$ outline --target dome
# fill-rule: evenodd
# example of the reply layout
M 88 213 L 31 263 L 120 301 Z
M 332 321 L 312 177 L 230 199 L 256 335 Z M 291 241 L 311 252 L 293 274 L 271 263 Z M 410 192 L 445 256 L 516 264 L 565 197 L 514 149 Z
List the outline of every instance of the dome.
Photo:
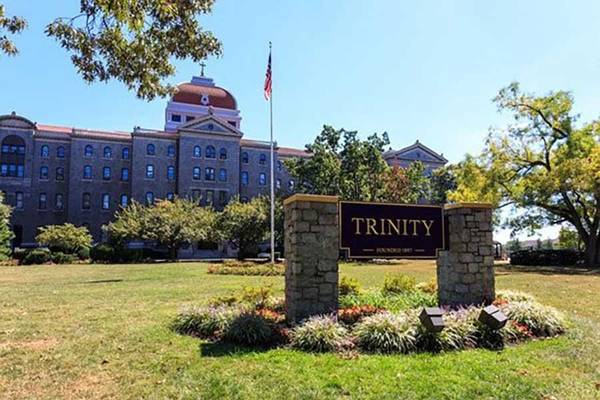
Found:
M 177 86 L 176 92 L 173 96 L 172 101 L 181 103 L 205 106 L 209 106 L 228 109 L 237 110 L 237 104 L 235 98 L 226 90 L 214 85 L 212 79 L 203 77 L 194 77 L 191 83 L 183 83 Z

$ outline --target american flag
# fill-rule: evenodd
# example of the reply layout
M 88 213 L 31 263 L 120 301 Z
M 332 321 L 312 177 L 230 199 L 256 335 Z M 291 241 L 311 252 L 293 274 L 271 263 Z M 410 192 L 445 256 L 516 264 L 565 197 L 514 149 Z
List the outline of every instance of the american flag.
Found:
M 269 54 L 267 69 L 265 78 L 264 91 L 264 95 L 266 100 L 269 100 L 271 96 L 272 92 L 272 81 L 271 60 L 271 51 Z

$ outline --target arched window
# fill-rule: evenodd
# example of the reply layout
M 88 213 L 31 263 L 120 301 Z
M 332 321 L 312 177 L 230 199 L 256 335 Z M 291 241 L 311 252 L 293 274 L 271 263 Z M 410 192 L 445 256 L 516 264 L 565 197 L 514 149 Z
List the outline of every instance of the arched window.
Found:
M 83 171 L 83 179 L 92 179 L 92 166 L 88 165 L 85 165 Z
M 47 194 L 45 193 L 40 193 L 39 196 L 38 205 L 38 209 L 42 210 L 46 210 L 47 206 Z
M 155 174 L 154 171 L 154 165 L 150 164 L 149 163 L 146 167 L 146 177 L 152 179 L 153 179 Z
M 127 160 L 130 158 L 130 151 L 128 147 L 124 147 L 123 149 L 122 147 L 122 159 Z
M 55 173 L 56 174 L 55 179 L 57 181 L 64 181 L 64 168 L 62 167 L 57 167 Z
M 92 157 L 93 155 L 93 147 L 90 145 L 86 145 L 84 149 L 84 156 L 87 157 Z
M 112 158 L 112 150 L 110 146 L 105 146 L 103 150 L 103 157 L 108 159 Z
M 241 157 L 241 162 L 245 164 L 248 164 L 249 162 L 249 157 L 247 152 L 242 152 Z
M 222 168 L 222 169 L 219 170 L 219 181 L 224 182 L 228 181 L 227 180 L 227 170 Z
M 102 195 L 102 209 L 106 210 L 110 209 L 110 195 L 109 193 L 105 193 L 103 194 Z
M 48 158 L 49 156 L 49 146 L 47 145 L 42 145 L 40 149 L 40 156 L 43 158 Z
M 57 193 L 55 196 L 55 209 L 59 210 L 63 210 L 64 208 L 64 198 L 62 193 Z
M 125 182 L 129 181 L 129 168 L 122 168 L 121 171 L 121 181 Z
M 175 146 L 173 145 L 169 145 L 167 149 L 167 155 L 170 157 L 174 157 L 175 155 Z
M 121 194 L 120 199 L 120 206 L 124 208 L 128 206 L 128 198 L 127 194 Z
M 241 174 L 241 181 L 243 186 L 247 186 L 249 183 L 249 176 L 247 171 L 242 171 Z
M 201 168 L 199 167 L 194 167 L 193 170 L 193 179 L 196 180 L 200 180 L 201 178 Z
M 207 167 L 206 169 L 205 167 L 205 180 L 208 181 L 214 181 L 215 179 L 215 169 L 211 167 Z
M 90 193 L 86 193 L 88 192 L 82 194 L 82 209 L 87 210 L 91 208 L 91 197 Z
M 103 180 L 110 180 L 111 178 L 111 168 L 107 166 L 106 166 L 104 167 L 103 168 Z
M 49 178 L 49 170 L 47 166 L 41 166 L 40 169 L 39 179 L 42 180 L 48 180 Z
M 154 193 L 152 192 L 147 192 L 145 196 L 146 204 L 147 205 L 153 205 L 154 203 Z
M 2 142 L 0 158 L 0 175 L 4 177 L 17 177 L 21 178 L 24 177 L 25 153 L 25 141 L 21 138 L 15 135 L 11 135 L 4 138 Z
M 65 148 L 62 146 L 58 146 L 57 149 L 57 158 L 64 158 L 65 156 Z
M 262 165 L 266 165 L 266 162 L 267 158 L 265 154 L 263 153 L 261 154 L 260 155 L 259 160 L 259 164 Z
M 197 145 L 198 146 L 194 146 L 193 151 L 193 157 L 198 158 L 202 157 L 201 156 L 201 147 Z
M 214 147 L 212 146 L 207 146 L 206 151 L 206 158 L 208 158 L 212 159 L 216 158 L 216 151 Z
M 149 144 L 148 144 L 146 149 L 147 151 L 147 155 L 149 155 L 154 156 L 156 151 L 155 146 L 155 145 L 151 143 Z
M 167 179 L 170 180 L 175 180 L 175 167 L 173 166 L 168 166 L 167 169 Z
M 219 152 L 219 159 L 222 160 L 226 160 L 227 158 L 227 149 L 223 148 L 221 148 Z
M 264 173 L 260 173 L 259 176 L 259 185 L 261 186 L 265 186 L 267 182 L 266 174 Z

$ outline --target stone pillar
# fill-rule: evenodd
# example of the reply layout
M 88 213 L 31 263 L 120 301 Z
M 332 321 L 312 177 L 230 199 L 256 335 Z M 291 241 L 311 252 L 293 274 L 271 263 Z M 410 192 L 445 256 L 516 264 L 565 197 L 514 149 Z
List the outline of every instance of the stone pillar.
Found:
M 492 205 L 485 203 L 460 203 L 447 205 L 445 209 L 445 215 L 448 220 L 448 250 L 438 252 L 437 265 L 438 298 L 440 305 L 461 306 L 480 304 L 489 304 L 495 299 L 495 283 L 492 230 Z
M 338 304 L 338 258 L 339 254 L 338 201 L 337 196 L 325 196 L 297 194 L 284 200 L 285 223 L 284 221 L 286 266 L 285 283 L 286 317 L 288 322 L 295 323 L 314 315 L 327 314 L 337 312 Z

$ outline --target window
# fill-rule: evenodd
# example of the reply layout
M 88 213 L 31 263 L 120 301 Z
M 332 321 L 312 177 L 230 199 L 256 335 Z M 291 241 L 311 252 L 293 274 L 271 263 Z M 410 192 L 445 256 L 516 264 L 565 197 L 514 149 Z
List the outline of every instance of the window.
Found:
M 228 181 L 227 180 L 227 170 L 225 169 L 220 169 L 219 172 L 219 181 L 224 182 Z
M 206 158 L 212 159 L 216 158 L 216 151 L 214 147 L 212 146 L 207 146 L 206 151 Z
M 124 147 L 123 149 L 122 147 L 122 159 L 124 160 L 128 160 L 130 157 L 130 151 L 128 147 Z
M 199 167 L 194 167 L 193 170 L 193 179 L 196 180 L 200 180 L 201 178 L 201 168 Z
M 82 198 L 82 209 L 87 210 L 89 210 L 91 207 L 91 197 L 90 193 L 83 193 Z
M 220 192 L 219 190 L 219 203 L 222 207 L 223 206 L 227 204 L 227 191 L 225 191 L 221 190 Z
M 182 118 L 183 117 L 179 114 L 172 114 L 171 117 L 171 121 L 174 122 L 181 122 Z
M 192 121 L 196 118 L 193 116 L 187 115 L 185 119 L 187 123 L 188 122 Z
M 201 191 L 199 190 L 192 190 L 192 200 L 197 201 L 199 205 L 200 203 L 202 198 Z
M 168 192 L 166 195 L 166 199 L 169 201 L 173 201 L 175 197 L 173 192 Z
M 129 199 L 128 198 L 127 194 L 121 194 L 120 199 L 120 206 L 124 208 L 128 206 Z
M 260 173 L 259 176 L 259 185 L 261 186 L 265 186 L 267 181 L 266 174 L 264 173 Z
M 227 158 L 227 150 L 225 148 L 221 148 L 219 152 L 219 159 L 222 160 L 226 160 Z
M 38 209 L 43 210 L 45 210 L 47 207 L 47 197 L 46 193 L 41 193 L 39 194 Z
M 57 193 L 55 196 L 55 209 L 59 210 L 63 210 L 64 208 L 63 194 L 61 193 Z
M 288 183 L 288 188 L 291 192 L 292 191 L 295 189 L 295 182 L 292 178 Z
M 171 180 L 175 180 L 175 167 L 173 166 L 168 166 L 167 169 L 167 179 L 173 181 Z
M 57 149 L 56 154 L 57 158 L 65 158 L 65 148 L 62 146 L 58 146 Z
M 147 145 L 146 149 L 147 155 L 149 155 L 154 156 L 156 151 L 155 145 L 151 143 Z
M 92 179 L 92 166 L 88 165 L 85 165 L 83 171 L 83 179 Z
M 245 164 L 248 164 L 249 162 L 249 157 L 247 152 L 243 152 L 241 155 L 241 162 Z
M 277 162 L 277 167 L 278 171 L 282 171 L 283 165 L 282 167 L 282 163 L 279 159 Z
M 276 189 L 281 189 L 281 183 L 282 183 L 281 179 L 277 178 L 279 179 L 276 179 Z
M 146 177 L 152 179 L 154 178 L 154 165 L 150 164 L 149 163 L 146 167 Z
M 49 156 L 49 146 L 47 145 L 42 145 L 40 149 L 40 156 L 43 158 L 48 158 Z
M 167 148 L 167 155 L 170 157 L 174 157 L 175 155 L 175 146 L 173 145 L 169 145 Z
M 21 138 L 15 135 L 11 135 L 4 138 L 2 141 L 0 160 L 0 175 L 6 177 L 17 177 L 21 178 L 24 177 L 25 153 L 25 141 Z
M 202 157 L 201 156 L 201 147 L 199 146 L 194 146 L 193 151 L 193 157 L 198 158 Z
M 111 168 L 107 166 L 106 166 L 104 167 L 103 168 L 103 180 L 110 180 L 111 178 Z
M 121 181 L 125 182 L 129 181 L 129 168 L 122 168 L 121 171 Z
M 40 169 L 39 179 L 42 180 L 48 180 L 49 176 L 49 170 L 47 166 L 41 166 Z
M 265 154 L 263 153 L 264 154 L 260 154 L 259 161 L 259 165 L 266 165 L 266 162 L 267 158 Z
M 207 190 L 206 193 L 206 205 L 208 206 L 212 206 L 214 203 L 214 191 L 212 190 Z
M 146 204 L 147 205 L 153 205 L 154 203 L 154 193 L 152 192 L 147 192 L 145 196 Z
M 15 208 L 19 210 L 25 209 L 24 208 L 24 201 L 23 192 L 16 192 L 15 195 Z
M 86 145 L 84 149 L 84 156 L 87 157 L 92 157 L 93 155 L 93 147 L 90 145 Z
M 102 195 L 102 209 L 106 210 L 110 209 L 110 194 L 106 193 L 105 193 L 103 194 Z
M 241 181 L 243 186 L 247 186 L 249 183 L 249 176 L 247 171 L 242 171 L 241 174 Z
M 110 146 L 105 146 L 103 150 L 103 157 L 108 159 L 112 158 L 112 150 Z
M 208 168 L 205 168 L 205 180 L 208 181 L 214 181 L 215 179 L 215 169 L 210 167 L 206 167 Z
M 64 181 L 64 168 L 62 167 L 57 167 L 55 171 L 56 177 L 55 175 L 55 180 L 58 181 Z

